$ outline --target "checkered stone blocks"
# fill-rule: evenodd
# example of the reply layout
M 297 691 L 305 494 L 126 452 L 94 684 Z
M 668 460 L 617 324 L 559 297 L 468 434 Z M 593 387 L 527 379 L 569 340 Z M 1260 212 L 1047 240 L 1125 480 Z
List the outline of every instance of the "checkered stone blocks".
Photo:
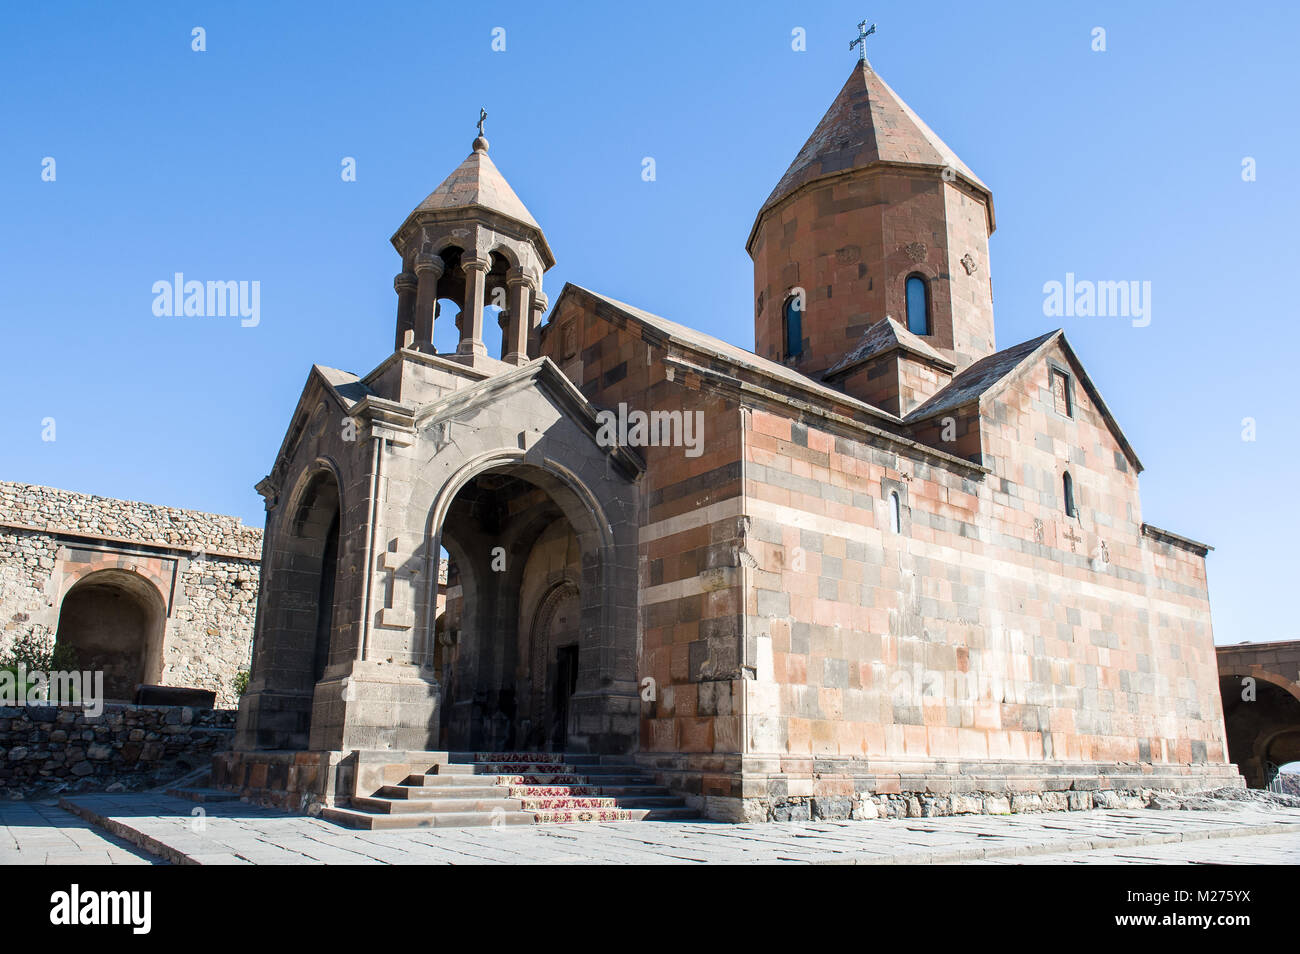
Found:
M 1005 405 L 984 414 L 1005 429 L 1003 451 L 1011 451 L 1012 433 L 1043 432 L 1051 441 L 1001 457 L 1025 462 L 1002 475 L 901 455 L 885 440 L 875 444 L 838 437 L 773 413 L 755 412 L 747 435 L 746 511 L 753 519 L 750 550 L 757 560 L 746 608 L 754 638 L 754 680 L 746 684 L 746 751 L 853 760 L 884 759 L 910 761 L 922 775 L 939 760 L 995 760 L 1020 766 L 1056 763 L 1136 763 L 1205 768 L 1225 762 L 1202 558 L 1156 553 L 1141 532 L 1134 467 L 1116 467 L 1118 444 L 1079 393 L 1074 421 L 1046 421 L 1046 364 L 1006 393 Z M 1058 462 L 1074 472 L 1081 516 L 1066 521 L 1054 488 Z M 893 531 L 886 495 L 896 489 L 903 501 L 902 532 Z M 1028 473 L 1039 490 L 1031 493 L 1020 484 Z

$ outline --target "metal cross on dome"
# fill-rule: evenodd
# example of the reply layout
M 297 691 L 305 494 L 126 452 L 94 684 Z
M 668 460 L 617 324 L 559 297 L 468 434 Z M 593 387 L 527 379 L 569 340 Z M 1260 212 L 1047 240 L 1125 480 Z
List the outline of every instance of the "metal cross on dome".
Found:
M 858 23 L 858 38 L 850 42 L 850 50 L 857 46 L 861 47 L 859 60 L 862 61 L 866 59 L 865 48 L 865 39 L 876 32 L 876 27 L 873 23 L 868 30 L 867 25 L 867 21 L 865 20 Z
M 480 116 L 477 124 L 478 134 L 481 138 L 484 134 L 484 123 L 487 117 L 486 109 L 481 107 L 480 112 Z

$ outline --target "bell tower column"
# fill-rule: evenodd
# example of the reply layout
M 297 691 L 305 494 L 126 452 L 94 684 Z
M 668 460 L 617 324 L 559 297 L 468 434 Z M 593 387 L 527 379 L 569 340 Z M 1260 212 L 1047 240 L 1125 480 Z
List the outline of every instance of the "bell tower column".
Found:
M 470 154 L 408 216 L 391 240 L 403 263 L 402 273 L 395 282 L 399 300 L 396 340 L 400 351 L 409 339 L 412 349 L 433 354 L 434 321 L 456 317 L 456 347 L 443 349 L 445 358 L 490 373 L 525 364 L 536 351 L 538 302 L 544 307 L 542 277 L 556 262 L 541 228 L 488 156 L 489 144 L 482 131 L 486 113 L 480 109 L 477 137 L 472 142 Z M 496 348 L 495 330 L 485 328 L 487 314 L 500 307 L 503 317 L 501 351 Z M 438 301 L 453 303 L 458 310 L 439 317 Z M 491 351 L 485 341 L 489 334 L 493 337 Z
M 413 272 L 403 271 L 394 278 L 394 288 L 398 296 L 398 303 L 395 350 L 400 350 L 403 346 L 406 332 L 414 330 L 414 320 L 416 301 L 417 278 Z
M 425 344 L 432 345 L 437 294 L 437 284 L 446 267 L 439 256 L 423 252 L 416 256 L 414 266 L 418 284 L 414 320 L 414 340 L 417 347 Z
M 530 303 L 532 284 L 529 277 L 515 270 L 509 276 L 507 280 L 509 290 L 508 319 L 503 360 L 510 364 L 521 365 L 526 364 L 529 359 L 528 341 L 532 314 Z
M 527 341 L 528 353 L 529 357 L 536 357 L 541 353 L 540 340 L 540 330 L 542 319 L 548 304 L 548 300 L 544 292 L 539 289 L 531 295 L 529 326 Z
M 461 336 L 457 354 L 463 356 L 487 356 L 487 349 L 484 340 L 484 302 L 487 274 L 491 261 L 486 257 L 471 256 L 467 254 L 461 261 L 465 282 L 465 298 L 462 314 Z

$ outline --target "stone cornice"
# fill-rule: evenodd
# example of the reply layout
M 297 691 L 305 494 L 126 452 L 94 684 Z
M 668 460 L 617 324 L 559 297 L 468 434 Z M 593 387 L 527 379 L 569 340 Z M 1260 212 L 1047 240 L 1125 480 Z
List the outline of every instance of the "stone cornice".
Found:
M 1162 529 L 1143 522 L 1140 529 L 1143 535 L 1167 544 L 1172 545 L 1204 557 L 1215 548 L 1211 546 Z
M 260 563 L 260 553 L 256 555 L 192 545 L 184 545 L 126 537 L 92 533 L 87 531 L 66 529 L 52 525 L 41 526 L 5 521 L 0 521 L 0 528 L 31 532 L 59 538 L 63 537 L 122 545 L 130 547 L 165 550 L 190 556 L 197 552 L 210 557 L 218 557 Z
M 367 424 L 372 437 L 388 439 L 397 446 L 408 446 L 414 441 L 416 408 L 373 395 L 368 395 L 354 406 L 351 413 L 354 418 Z
M 947 183 L 964 186 L 972 195 L 984 201 L 989 236 L 995 231 L 996 225 L 991 194 L 986 187 L 971 180 L 958 170 L 952 170 L 952 178 L 945 177 L 944 172 L 948 167 L 940 165 L 929 165 L 880 160 L 876 160 L 868 165 L 829 172 L 808 180 L 775 202 L 763 206 L 757 215 L 745 244 L 746 250 L 752 255 L 753 246 L 760 228 L 765 218 L 811 189 L 821 187 L 836 179 L 869 178 L 884 174 L 909 175 L 919 178 L 932 179 L 936 177 Z

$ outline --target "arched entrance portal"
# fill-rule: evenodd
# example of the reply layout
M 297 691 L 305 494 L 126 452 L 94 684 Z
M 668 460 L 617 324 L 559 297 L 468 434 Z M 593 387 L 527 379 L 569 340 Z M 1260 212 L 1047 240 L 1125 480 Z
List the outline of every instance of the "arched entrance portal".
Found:
M 549 744 L 555 751 L 564 751 L 567 742 L 569 701 L 576 689 L 579 648 L 580 591 L 568 578 L 550 586 L 528 623 L 526 634 L 530 663 L 525 675 L 531 713 L 531 745 Z
M 1275 779 L 1278 767 L 1300 759 L 1300 700 L 1282 679 L 1275 683 L 1262 673 L 1244 672 L 1239 674 L 1221 673 L 1220 681 L 1230 762 L 1235 762 L 1251 788 L 1267 788 Z
M 612 747 L 603 719 L 600 739 L 589 738 L 583 727 L 583 706 L 600 711 L 604 694 L 618 679 L 618 658 L 606 619 L 608 606 L 602 584 L 608 573 L 610 533 L 597 506 L 562 475 L 520 463 L 497 463 L 463 480 L 450 498 L 435 541 L 447 550 L 460 585 L 460 599 L 448 601 L 440 679 L 443 689 L 442 745 L 454 751 L 568 750 Z M 632 746 L 631 737 L 613 748 Z
M 267 525 L 268 541 L 262 579 L 262 604 L 259 611 L 250 690 L 241 706 L 241 735 L 238 743 L 244 748 L 302 750 L 310 747 L 314 692 L 330 662 L 340 618 L 336 594 L 341 537 L 340 530 L 341 501 L 338 480 L 333 469 L 318 463 L 300 478 L 287 507 L 274 525 Z
M 110 700 L 132 701 L 138 685 L 159 683 L 162 670 L 162 647 L 166 613 L 162 597 L 152 583 L 127 570 L 107 569 L 86 575 L 70 589 L 62 601 L 55 644 L 71 649 L 79 669 L 104 672 L 104 696 Z

